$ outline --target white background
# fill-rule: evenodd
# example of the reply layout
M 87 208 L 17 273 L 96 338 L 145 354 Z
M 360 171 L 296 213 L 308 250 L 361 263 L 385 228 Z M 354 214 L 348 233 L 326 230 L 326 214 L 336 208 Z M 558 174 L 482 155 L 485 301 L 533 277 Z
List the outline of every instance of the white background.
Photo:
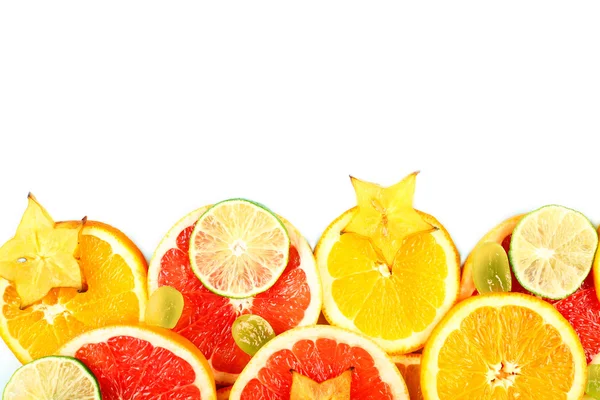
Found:
M 200 206 L 237 195 L 263 202 L 298 226 L 313 245 L 331 220 L 355 202 L 348 174 L 388 186 L 414 170 L 420 170 L 415 206 L 436 216 L 450 231 L 464 257 L 482 234 L 505 217 L 553 202 L 579 209 L 596 223 L 600 221 L 600 187 L 597 138 L 600 131 L 600 2 L 514 1 L 490 2 L 478 1 L 387 3 L 380 2 L 274 1 L 189 3 L 179 2 L 1 2 L 0 12 L 0 243 L 12 237 L 31 190 L 57 220 L 87 217 L 112 224 L 129 235 L 149 258 L 165 231 L 184 214 Z M 0 341 L 0 389 L 19 364 Z

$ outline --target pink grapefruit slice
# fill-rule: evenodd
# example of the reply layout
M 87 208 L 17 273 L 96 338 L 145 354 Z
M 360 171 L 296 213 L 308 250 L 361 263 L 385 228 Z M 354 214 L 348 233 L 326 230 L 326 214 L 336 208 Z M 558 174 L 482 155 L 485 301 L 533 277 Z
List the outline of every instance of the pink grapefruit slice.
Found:
M 130 326 L 113 326 L 87 332 L 66 343 L 59 351 L 59 355 L 75 357 L 85 364 L 95 376 L 99 383 L 103 399 L 108 400 L 216 400 L 216 391 L 211 369 L 202 353 L 186 339 L 168 330 L 157 328 L 145 328 Z
M 231 390 L 229 400 L 284 400 L 307 397 L 299 396 L 299 392 L 306 393 L 306 387 L 300 387 L 296 384 L 307 380 L 318 391 L 318 386 L 329 383 L 340 384 L 346 374 L 351 375 L 343 387 L 336 387 L 333 392 L 349 392 L 351 396 L 342 398 L 354 400 L 364 400 L 409 399 L 408 389 L 399 371 L 386 353 L 377 345 L 365 336 L 338 327 L 317 325 L 310 327 L 301 327 L 286 332 L 267 343 L 253 358 L 241 374 Z
M 206 357 L 213 370 L 216 382 L 220 385 L 232 385 L 251 358 L 237 346 L 232 335 L 231 328 L 237 317 L 243 314 L 256 314 L 267 320 L 277 335 L 298 326 L 315 324 L 318 320 L 322 304 L 321 286 L 314 257 L 310 246 L 294 226 L 279 216 L 290 236 L 290 247 L 287 266 L 275 284 L 269 289 L 257 295 L 244 299 L 233 299 L 220 296 L 206 288 L 193 272 L 189 259 L 190 237 L 198 220 L 210 206 L 206 206 L 192 212 L 175 224 L 160 243 L 150 263 L 148 278 L 149 293 L 161 286 L 170 286 L 181 292 L 184 298 L 184 307 L 182 315 L 174 330 L 195 344 Z

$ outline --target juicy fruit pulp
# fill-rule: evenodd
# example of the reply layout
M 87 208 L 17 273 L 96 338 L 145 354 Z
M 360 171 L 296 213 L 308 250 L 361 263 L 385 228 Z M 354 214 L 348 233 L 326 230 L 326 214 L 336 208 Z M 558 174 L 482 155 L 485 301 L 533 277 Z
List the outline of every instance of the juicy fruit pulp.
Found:
M 545 206 L 525 216 L 516 227 L 512 235 L 509 254 L 512 267 L 516 277 L 524 288 L 535 294 L 551 299 L 562 299 L 576 291 L 588 275 L 592 266 L 598 242 L 598 235 L 593 226 L 583 214 L 560 206 Z
M 162 286 L 154 291 L 150 297 L 146 310 L 145 321 L 146 324 L 162 327 L 168 329 L 174 328 L 177 324 L 182 314 L 184 305 L 184 300 L 182 294 L 174 288 L 167 286 Z
M 596 399 L 600 399 L 600 365 L 596 364 L 588 365 L 588 379 L 586 387 L 586 394 Z
M 255 355 L 257 351 L 269 341 L 275 337 L 275 332 L 268 322 L 263 318 L 257 315 L 245 314 L 237 318 L 234 322 L 232 328 L 232 335 L 237 345 L 247 354 L 251 356 Z
M 586 375 L 585 371 L 586 365 L 583 349 L 573 329 L 563 317 L 548 303 L 528 295 L 503 293 L 476 296 L 459 303 L 436 328 L 425 348 L 423 356 L 421 384 L 426 399 L 459 399 L 467 393 L 476 399 L 517 398 L 522 400 L 545 399 L 579 400 L 583 394 Z
M 373 242 L 374 248 L 381 252 L 384 260 L 388 265 L 392 265 L 397 254 L 403 244 L 403 239 L 408 236 L 420 232 L 429 231 L 433 229 L 412 207 L 416 181 L 417 172 L 409 175 L 397 184 L 384 188 L 379 185 L 351 178 L 356 194 L 358 211 L 354 214 L 348 225 L 344 227 L 344 232 L 357 234 L 368 238 Z
M 231 400 L 289 400 L 291 396 L 309 392 L 324 394 L 332 385 L 342 390 L 347 386 L 347 374 L 351 377 L 350 399 L 356 400 L 371 399 L 408 399 L 407 389 L 397 369 L 383 351 L 367 338 L 358 335 L 342 329 L 328 326 L 316 326 L 305 328 L 298 328 L 287 332 L 273 339 L 258 352 L 236 382 L 231 393 Z
M 286 267 L 289 255 L 290 241 L 286 228 L 276 215 L 264 207 L 246 200 L 236 199 L 221 202 L 208 209 L 197 222 L 191 238 L 190 257 L 192 268 L 202 283 L 210 290 L 223 296 L 235 298 L 246 298 L 263 292 L 273 286 Z
M 512 280 L 508 258 L 505 250 L 500 244 L 492 242 L 487 242 L 475 248 L 472 255 L 473 259 L 473 279 L 478 292 L 480 293 L 501 292 L 510 292 L 512 287 Z
M 53 354 L 63 344 L 80 333 L 102 326 L 118 324 L 137 323 L 144 315 L 146 300 L 146 262 L 142 254 L 132 242 L 118 230 L 102 223 L 91 221 L 87 221 L 81 235 L 79 247 L 80 257 L 79 262 L 87 282 L 87 290 L 81 293 L 72 288 L 53 289 L 39 302 L 23 310 L 20 307 L 21 302 L 13 285 L 0 279 L 0 334 L 9 347 L 20 361 L 25 363 L 37 358 Z M 79 224 L 78 222 L 68 222 L 60 224 L 69 225 Z
M 81 271 L 75 256 L 79 240 L 79 236 L 85 219 L 80 223 L 68 225 L 56 224 L 45 209 L 44 209 L 30 193 L 28 197 L 28 206 L 17 229 L 16 236 L 0 248 L 0 277 L 11 281 L 14 285 L 21 301 L 22 309 L 42 299 L 53 288 L 68 287 L 81 291 L 83 282 Z
M 57 399 L 72 400 L 101 400 L 99 387 L 95 377 L 80 361 L 70 357 L 51 356 L 42 358 L 27 364 L 17 370 L 4 389 L 3 400 Z
M 429 224 L 436 227 L 436 231 L 414 234 L 405 238 L 390 269 L 384 259 L 375 249 L 372 242 L 364 237 L 353 233 L 339 233 L 357 211 L 353 209 L 344 214 L 330 225 L 317 245 L 316 256 L 323 281 L 324 303 L 324 315 L 331 324 L 364 333 L 373 339 L 390 353 L 404 353 L 416 350 L 422 347 L 434 326 L 454 303 L 457 297 L 460 268 L 457 250 L 445 229 L 431 216 L 420 214 Z
M 410 396 L 411 400 L 423 400 L 420 382 L 421 368 L 421 354 L 408 354 L 406 355 L 393 356 L 392 360 L 402 375 L 406 383 Z
M 61 354 L 73 356 L 83 362 L 95 375 L 99 383 L 103 399 L 110 400 L 146 399 L 167 400 L 212 400 L 216 398 L 216 392 L 209 367 L 201 353 L 183 339 L 168 331 L 128 326 L 116 326 L 88 332 L 68 343 L 60 350 Z
M 256 314 L 267 320 L 275 332 L 279 334 L 296 326 L 316 323 L 321 306 L 321 291 L 313 256 L 308 245 L 293 226 L 283 219 L 292 241 L 287 267 L 275 285 L 268 290 L 251 298 L 239 300 L 225 298 L 209 291 L 196 277 L 191 268 L 188 255 L 190 236 L 194 228 L 195 222 L 205 209 L 200 209 L 191 213 L 174 226 L 160 244 L 151 263 L 148 286 L 152 289 L 165 285 L 174 287 L 182 293 L 184 298 L 184 308 L 182 316 L 174 330 L 185 337 L 197 346 L 208 359 L 212 367 L 218 384 L 232 384 L 250 359 L 249 355 L 242 351 L 234 341 L 231 328 L 236 318 L 244 314 Z

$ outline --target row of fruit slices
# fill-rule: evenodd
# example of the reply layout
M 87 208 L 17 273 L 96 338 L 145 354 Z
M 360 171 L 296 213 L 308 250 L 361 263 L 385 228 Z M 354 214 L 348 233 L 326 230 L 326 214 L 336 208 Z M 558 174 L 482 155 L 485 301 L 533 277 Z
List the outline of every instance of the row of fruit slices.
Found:
M 358 205 L 340 216 L 324 232 L 314 252 L 295 227 L 260 204 L 237 198 L 195 210 L 176 223 L 159 245 L 148 267 L 137 247 L 119 231 L 107 225 L 90 221 L 56 223 L 32 196 L 14 239 L 0 248 L 0 336 L 24 366 L 16 372 L 4 391 L 4 400 L 32 398 L 177 399 L 444 399 L 580 399 L 583 395 L 598 396 L 596 373 L 594 356 L 600 352 L 600 306 L 594 287 L 594 277 L 600 277 L 600 267 L 591 270 L 599 239 L 595 230 L 582 214 L 554 205 L 505 221 L 481 239 L 461 269 L 458 252 L 446 229 L 433 217 L 412 208 L 416 174 L 411 174 L 397 184 L 386 188 L 352 178 Z

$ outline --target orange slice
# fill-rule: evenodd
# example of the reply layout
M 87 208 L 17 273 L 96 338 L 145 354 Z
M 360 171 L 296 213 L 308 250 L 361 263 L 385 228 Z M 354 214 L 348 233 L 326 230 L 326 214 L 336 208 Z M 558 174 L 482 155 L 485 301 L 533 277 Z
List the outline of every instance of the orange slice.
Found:
M 132 241 L 117 229 L 99 222 L 87 221 L 81 233 L 79 248 L 80 256 L 80 264 L 87 286 L 85 293 L 72 288 L 54 288 L 43 299 L 24 309 L 20 308 L 21 301 L 13 285 L 8 280 L 0 279 L 0 335 L 10 349 L 22 363 L 55 353 L 58 348 L 76 335 L 95 328 L 108 325 L 134 323 L 143 319 L 147 299 L 146 282 L 147 264 L 142 254 Z M 81 223 L 72 221 L 57 224 L 66 227 Z
M 370 240 L 354 233 L 341 233 L 358 210 L 353 208 L 342 215 L 327 228 L 317 246 L 315 252 L 323 286 L 324 305 L 323 313 L 330 324 L 363 333 L 373 339 L 390 354 L 403 354 L 414 351 L 422 347 L 435 326 L 456 301 L 459 287 L 460 265 L 458 252 L 449 234 L 435 218 L 419 211 L 420 218 L 437 229 L 433 231 L 421 232 L 405 237 L 390 269 L 387 263 Z
M 474 399 L 563 400 L 576 400 L 583 396 L 586 383 L 586 360 L 583 348 L 573 328 L 552 305 L 532 296 L 516 293 L 498 293 L 471 297 L 455 306 L 435 329 L 428 342 L 423 353 L 421 382 L 424 397 L 429 400 Z
M 392 360 L 400 371 L 406 383 L 410 396 L 411 400 L 423 400 L 420 382 L 421 366 L 421 354 L 414 353 L 410 354 L 391 356 Z

